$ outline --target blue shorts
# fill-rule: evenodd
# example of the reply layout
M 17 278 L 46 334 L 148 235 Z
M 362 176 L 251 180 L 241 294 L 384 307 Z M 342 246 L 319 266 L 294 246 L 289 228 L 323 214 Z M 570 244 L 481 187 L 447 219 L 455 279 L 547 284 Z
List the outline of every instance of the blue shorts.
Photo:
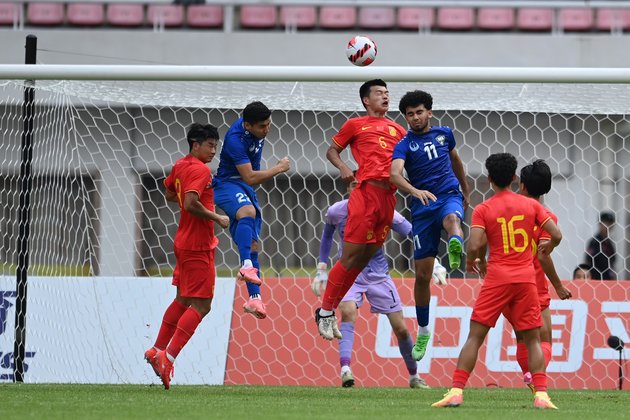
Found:
M 242 207 L 246 205 L 253 205 L 256 210 L 254 240 L 258 242 L 262 226 L 262 219 L 261 212 L 255 191 L 252 187 L 239 180 L 219 180 L 214 177 L 213 182 L 214 196 L 215 204 L 224 211 L 230 220 L 229 232 L 234 239 L 237 224 L 236 215 L 237 211 Z
M 419 200 L 413 200 L 411 209 L 412 215 L 412 226 L 414 249 L 414 259 L 417 260 L 437 256 L 443 225 L 443 221 L 446 216 L 452 213 L 457 215 L 462 221 L 464 216 L 463 201 L 463 195 L 458 191 L 454 191 L 438 196 L 437 201 L 433 202 L 426 206 L 422 205 Z

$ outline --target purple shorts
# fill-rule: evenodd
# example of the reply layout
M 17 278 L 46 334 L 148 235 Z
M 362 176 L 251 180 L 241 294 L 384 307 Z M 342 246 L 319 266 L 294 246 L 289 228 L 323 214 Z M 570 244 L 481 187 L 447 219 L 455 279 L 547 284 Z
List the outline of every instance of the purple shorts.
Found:
M 362 273 L 357 278 L 355 282 L 343 298 L 341 302 L 354 301 L 359 309 L 362 306 L 364 293 L 371 306 L 371 313 L 386 314 L 402 311 L 402 307 L 399 294 L 391 278 L 388 276 L 386 280 L 376 283 L 368 283 Z

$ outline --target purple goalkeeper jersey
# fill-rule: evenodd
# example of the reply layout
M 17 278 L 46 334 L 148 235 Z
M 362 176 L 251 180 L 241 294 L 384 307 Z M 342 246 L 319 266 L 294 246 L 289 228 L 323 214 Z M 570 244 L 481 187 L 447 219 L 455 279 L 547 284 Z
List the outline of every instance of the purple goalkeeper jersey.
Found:
M 348 212 L 348 199 L 344 199 L 330 206 L 325 215 L 325 226 L 320 249 L 320 257 L 318 261 L 327 262 L 329 256 L 332 243 L 332 233 L 337 230 L 340 240 L 338 255 L 340 258 L 343 247 L 343 240 Z M 389 277 L 389 266 L 382 247 L 374 254 L 374 255 L 357 279 L 357 284 L 364 281 L 371 284 L 386 281 Z M 399 213 L 395 210 L 392 225 L 392 230 L 405 236 L 411 236 L 412 227 L 410 223 Z

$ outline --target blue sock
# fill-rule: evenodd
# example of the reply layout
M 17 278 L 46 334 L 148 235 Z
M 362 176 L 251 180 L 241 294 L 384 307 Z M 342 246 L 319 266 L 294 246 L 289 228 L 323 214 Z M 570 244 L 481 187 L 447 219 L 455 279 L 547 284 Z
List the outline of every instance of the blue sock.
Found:
M 428 325 L 429 321 L 429 305 L 425 306 L 416 306 L 416 313 L 418 324 L 421 327 L 425 327 Z
M 246 283 L 247 288 L 249 296 L 260 295 L 260 285 L 250 284 L 252 283 Z M 259 277 L 260 275 L 260 266 L 258 260 L 258 252 L 251 252 L 250 257 L 251 255 L 251 260 L 253 265 L 258 271 Z
M 457 239 L 460 243 L 460 245 L 461 243 L 463 248 L 463 239 L 458 235 L 451 235 L 449 238 L 449 242 L 452 239 Z
M 241 262 L 248 259 L 251 259 L 251 244 L 253 239 L 255 228 L 255 219 L 251 217 L 244 217 L 239 219 L 235 230 L 234 238 L 233 238 L 237 245 Z

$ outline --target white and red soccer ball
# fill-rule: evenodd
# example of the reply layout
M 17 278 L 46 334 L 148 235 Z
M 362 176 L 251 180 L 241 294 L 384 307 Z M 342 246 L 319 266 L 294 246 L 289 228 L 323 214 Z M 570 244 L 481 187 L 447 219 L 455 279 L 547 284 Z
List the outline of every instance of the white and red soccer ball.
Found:
M 356 66 L 366 66 L 374 62 L 377 54 L 377 49 L 376 45 L 372 39 L 366 36 L 359 35 L 352 37 L 348 43 L 346 51 L 349 61 Z

